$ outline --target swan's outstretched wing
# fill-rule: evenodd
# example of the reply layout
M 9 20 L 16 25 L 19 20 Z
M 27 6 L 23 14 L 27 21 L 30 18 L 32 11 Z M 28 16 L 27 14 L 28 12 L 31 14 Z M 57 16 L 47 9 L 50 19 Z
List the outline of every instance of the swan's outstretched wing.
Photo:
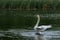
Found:
M 45 31 L 47 29 L 53 27 L 50 25 L 42 25 L 36 28 L 42 30 L 40 31 Z
M 53 26 L 49 25 L 43 25 L 40 27 L 47 28 L 51 28 Z

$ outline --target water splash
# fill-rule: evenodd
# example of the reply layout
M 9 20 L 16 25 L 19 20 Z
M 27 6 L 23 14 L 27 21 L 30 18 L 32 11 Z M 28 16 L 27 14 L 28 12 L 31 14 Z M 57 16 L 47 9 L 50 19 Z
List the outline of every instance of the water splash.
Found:
M 60 38 L 60 31 L 48 31 L 42 32 L 42 35 L 35 35 L 35 32 L 33 31 L 29 31 L 31 32 L 28 31 L 26 32 L 21 32 L 22 37 L 23 36 L 34 37 L 35 39 L 36 40 L 48 40 L 53 39 L 57 38 L 55 39 Z
M 42 35 L 36 35 L 34 30 L 25 30 L 15 29 L 11 29 L 7 31 L 0 31 L 0 34 L 4 34 L 2 35 L 0 35 L 1 36 L 7 36 L 5 35 L 6 33 L 11 35 L 12 33 L 12 36 L 22 36 L 31 38 L 32 37 L 33 38 L 34 36 L 34 40 L 55 40 L 53 39 L 59 40 L 60 36 L 60 31 L 46 31 L 42 32 Z M 9 35 L 8 36 L 9 38 Z M 10 35 L 10 37 L 11 37 L 11 36 Z

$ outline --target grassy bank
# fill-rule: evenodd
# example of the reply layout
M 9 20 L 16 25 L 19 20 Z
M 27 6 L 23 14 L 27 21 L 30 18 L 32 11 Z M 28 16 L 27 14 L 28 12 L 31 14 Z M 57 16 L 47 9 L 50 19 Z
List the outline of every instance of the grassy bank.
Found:
M 24 9 L 31 10 L 31 9 L 38 10 L 36 9 L 43 10 L 59 10 L 60 8 L 60 0 L 0 0 L 0 9 L 20 9 L 20 10 Z

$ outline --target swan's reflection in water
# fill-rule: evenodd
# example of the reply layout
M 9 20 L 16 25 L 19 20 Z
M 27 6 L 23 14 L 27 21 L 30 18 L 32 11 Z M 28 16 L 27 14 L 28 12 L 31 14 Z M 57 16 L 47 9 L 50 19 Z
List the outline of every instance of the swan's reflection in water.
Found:
M 37 35 L 33 38 L 36 40 L 43 40 L 43 35 Z
M 34 38 L 34 40 L 49 40 L 49 38 L 48 38 L 43 35 L 36 35 Z M 50 37 L 50 39 L 51 39 L 51 38 Z

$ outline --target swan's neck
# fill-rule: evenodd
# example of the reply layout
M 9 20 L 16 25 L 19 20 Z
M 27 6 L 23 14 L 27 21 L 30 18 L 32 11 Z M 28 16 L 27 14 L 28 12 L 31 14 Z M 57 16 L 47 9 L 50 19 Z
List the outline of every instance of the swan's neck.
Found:
M 40 18 L 39 16 L 36 24 L 34 28 L 37 28 L 39 24 L 40 20 Z

